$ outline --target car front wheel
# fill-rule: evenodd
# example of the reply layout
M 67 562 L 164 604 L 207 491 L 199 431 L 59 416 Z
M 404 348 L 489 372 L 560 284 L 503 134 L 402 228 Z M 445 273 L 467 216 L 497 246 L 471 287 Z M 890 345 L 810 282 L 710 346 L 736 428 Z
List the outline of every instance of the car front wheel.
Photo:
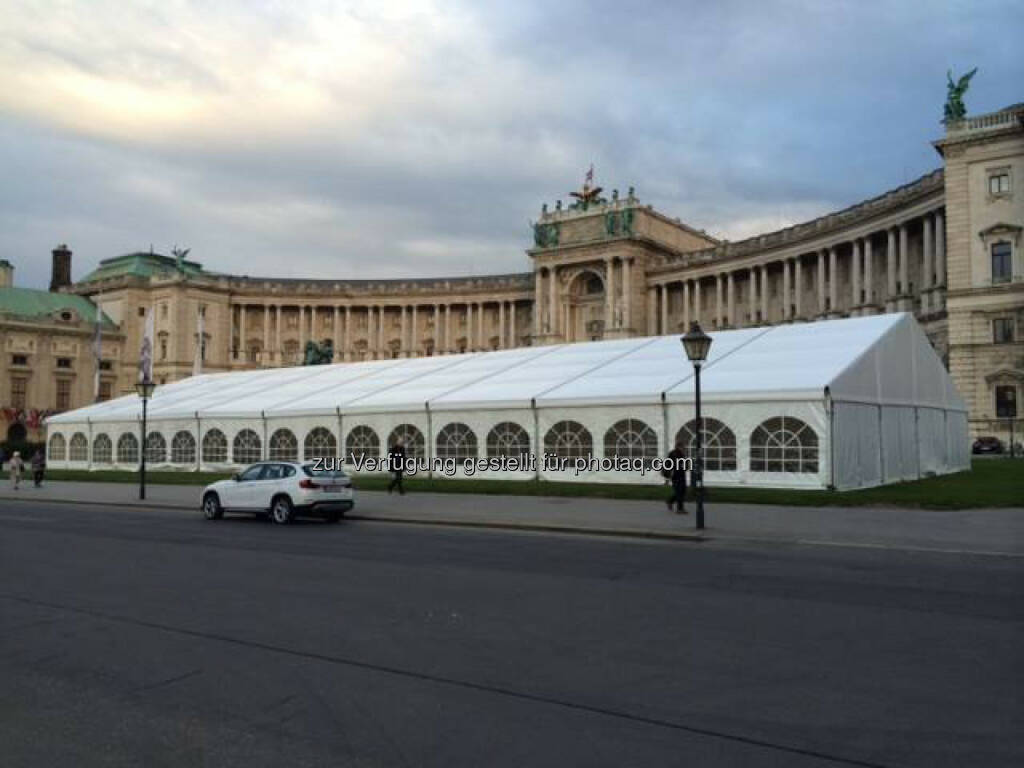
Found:
M 203 500 L 203 511 L 206 519 L 211 520 L 221 519 L 223 516 L 223 509 L 216 494 L 211 492 L 206 495 Z
M 273 501 L 271 507 L 271 520 L 276 524 L 288 524 L 294 519 L 294 509 L 291 500 L 286 496 L 278 496 Z

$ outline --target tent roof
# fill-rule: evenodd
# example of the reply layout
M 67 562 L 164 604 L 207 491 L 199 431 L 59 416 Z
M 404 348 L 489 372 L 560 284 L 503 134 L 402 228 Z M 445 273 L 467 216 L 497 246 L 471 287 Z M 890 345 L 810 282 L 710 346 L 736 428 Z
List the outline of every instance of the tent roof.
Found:
M 458 355 L 375 361 L 201 375 L 158 387 L 148 407 L 151 419 L 259 417 L 394 411 L 451 410 L 551 407 L 692 401 L 695 376 L 676 335 L 524 348 Z M 702 398 L 707 401 L 823 400 L 827 388 L 833 400 L 930 406 L 966 410 L 949 376 L 912 315 L 906 313 L 714 332 L 710 355 L 702 370 Z M 50 417 L 50 424 L 136 420 L 140 411 L 139 399 L 133 395 Z

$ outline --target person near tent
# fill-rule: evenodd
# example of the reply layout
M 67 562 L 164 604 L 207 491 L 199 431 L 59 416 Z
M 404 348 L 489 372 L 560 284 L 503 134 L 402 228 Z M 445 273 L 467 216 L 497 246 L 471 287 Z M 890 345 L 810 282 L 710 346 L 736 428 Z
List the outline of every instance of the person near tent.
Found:
M 404 495 L 403 477 L 405 468 L 406 452 L 402 441 L 398 441 L 390 448 L 388 456 L 390 466 L 389 468 L 392 474 L 392 479 L 388 486 L 388 491 L 389 495 L 396 487 L 400 495 Z
M 672 492 L 666 502 L 668 508 L 671 512 L 674 506 L 677 514 L 686 514 L 685 501 L 687 481 L 684 461 L 685 457 L 683 441 L 677 441 L 674 448 L 668 455 L 670 466 L 663 471 L 663 475 L 671 484 Z
M 33 455 L 31 461 L 31 465 L 33 476 L 34 487 L 41 487 L 44 478 L 46 462 L 44 453 L 42 449 L 37 449 Z
M 24 464 L 19 451 L 14 451 L 9 462 L 9 468 L 11 481 L 14 489 L 17 490 L 19 486 Z

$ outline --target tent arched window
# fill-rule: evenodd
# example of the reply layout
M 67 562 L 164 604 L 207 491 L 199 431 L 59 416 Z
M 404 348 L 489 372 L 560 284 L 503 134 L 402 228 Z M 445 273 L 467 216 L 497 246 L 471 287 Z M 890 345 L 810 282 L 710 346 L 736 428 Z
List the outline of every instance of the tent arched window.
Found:
M 517 458 L 530 452 L 530 440 L 527 432 L 521 425 L 507 421 L 498 424 L 489 431 L 486 444 L 487 452 L 487 458 Z
M 68 460 L 71 461 L 83 462 L 88 461 L 88 440 L 85 433 L 77 432 L 72 437 L 69 443 L 68 454 Z
M 761 423 L 751 434 L 750 459 L 750 471 L 755 472 L 775 472 L 814 473 L 818 471 L 818 436 L 810 426 L 797 418 L 783 416 L 769 419 Z
M 353 457 L 357 460 L 364 459 L 377 459 L 380 455 L 380 443 L 379 436 L 370 426 L 360 425 L 352 429 L 346 438 L 345 447 L 345 462 L 352 463 Z
M 118 463 L 129 464 L 136 464 L 139 460 L 139 442 L 135 435 L 128 433 L 124 433 L 119 437 L 117 445 L 117 459 Z
M 250 464 L 261 460 L 261 441 L 257 433 L 250 429 L 243 429 L 235 435 L 232 446 L 232 454 L 233 462 L 237 464 Z
M 290 430 L 286 428 L 281 428 L 272 433 L 268 445 L 268 458 L 273 460 L 288 461 L 298 461 L 298 442 L 294 433 Z
M 399 425 L 393 429 L 388 438 L 388 450 L 398 442 L 401 442 L 404 446 L 407 458 L 420 459 L 425 457 L 425 439 L 421 430 L 414 425 L 406 423 Z
M 205 463 L 223 463 L 227 462 L 227 439 L 224 433 L 218 429 L 214 428 L 207 431 L 204 436 L 202 442 L 202 461 Z
M 318 426 L 308 432 L 304 440 L 304 458 L 307 460 L 315 458 L 334 458 L 337 454 L 337 441 L 333 433 L 326 427 Z
M 544 442 L 544 449 L 546 453 L 553 454 L 559 457 L 571 459 L 587 457 L 593 454 L 593 440 L 590 432 L 580 423 L 568 419 L 557 423 L 547 431 Z
M 702 419 L 704 425 L 702 439 L 702 446 L 704 458 L 704 469 L 708 471 L 735 471 L 737 467 L 736 439 L 733 431 L 720 420 L 706 417 Z M 695 419 L 687 423 L 677 432 L 676 443 L 682 442 L 686 457 L 695 458 L 696 454 L 697 423 Z
M 99 464 L 111 464 L 113 460 L 113 449 L 112 442 L 109 436 L 104 433 L 100 433 L 94 438 L 93 445 L 93 462 Z
M 171 462 L 174 464 L 194 464 L 196 457 L 196 441 L 193 435 L 188 431 L 178 431 L 172 438 L 171 445 Z
M 477 458 L 477 439 L 475 434 L 466 424 L 454 422 L 448 424 L 438 433 L 436 442 L 438 459 L 452 459 L 458 461 Z
M 145 453 L 146 461 L 150 463 L 161 463 L 166 460 L 167 452 L 166 440 L 161 433 L 154 431 L 149 433 L 146 440 Z
M 604 440 L 605 457 L 609 458 L 614 457 L 625 459 L 641 459 L 648 463 L 659 456 L 658 438 L 654 430 L 644 422 L 637 419 L 627 418 L 616 423 L 605 433 Z
M 61 433 L 55 433 L 50 439 L 48 451 L 50 460 L 59 461 L 63 461 L 66 457 L 66 439 Z

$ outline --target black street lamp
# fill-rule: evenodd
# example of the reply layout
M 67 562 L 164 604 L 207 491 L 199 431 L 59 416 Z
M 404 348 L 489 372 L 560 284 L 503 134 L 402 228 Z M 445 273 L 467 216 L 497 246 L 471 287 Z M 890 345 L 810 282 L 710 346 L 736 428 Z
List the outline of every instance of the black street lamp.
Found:
M 695 419 L 697 423 L 696 438 L 696 451 L 697 455 L 693 475 L 693 482 L 696 493 L 696 527 L 699 531 L 704 528 L 704 514 L 703 451 L 703 422 L 701 414 L 701 404 L 700 375 L 702 364 L 706 361 L 713 339 L 705 333 L 697 322 L 693 322 L 689 331 L 681 338 L 687 357 L 694 366 L 695 374 Z
M 146 496 L 146 485 L 145 487 L 146 473 L 147 423 L 147 408 L 148 400 L 152 395 L 155 388 L 155 383 L 148 378 L 141 381 L 137 382 L 137 392 L 142 401 L 142 414 L 141 429 L 142 433 L 140 463 L 140 479 L 139 496 L 140 500 L 145 500 Z

